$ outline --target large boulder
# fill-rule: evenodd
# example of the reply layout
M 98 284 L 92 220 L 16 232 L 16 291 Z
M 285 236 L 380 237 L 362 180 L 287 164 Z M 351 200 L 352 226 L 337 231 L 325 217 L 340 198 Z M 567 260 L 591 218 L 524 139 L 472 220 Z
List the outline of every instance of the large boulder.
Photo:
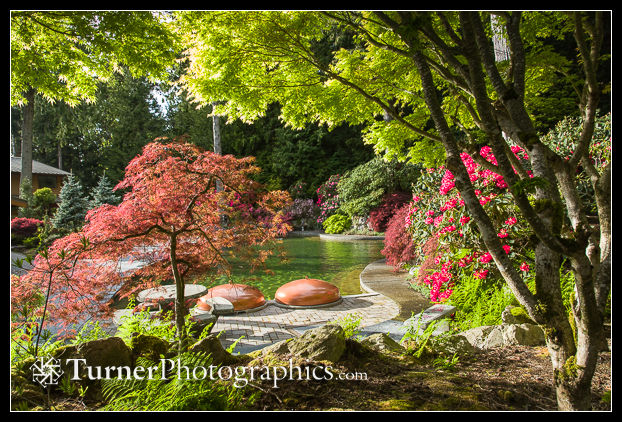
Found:
M 134 365 L 134 360 L 132 351 L 121 338 L 114 336 L 107 338 L 89 341 L 67 349 L 65 355 L 78 359 L 84 359 L 84 361 L 76 361 L 77 364 L 71 366 L 70 373 L 72 378 L 77 375 L 80 379 L 79 383 L 86 388 L 87 397 L 94 400 L 101 400 L 100 379 L 107 377 L 106 368 L 119 368 L 126 367 L 130 368 Z M 77 374 L 73 372 L 77 368 Z
M 155 362 L 159 361 L 162 357 L 166 355 L 170 345 L 168 342 L 156 336 L 143 334 L 139 334 L 132 337 L 130 343 L 133 354 L 135 358 L 141 356 L 145 357 Z
M 404 352 L 405 348 L 398 343 L 387 334 L 385 333 L 375 333 L 362 339 L 360 343 L 372 349 L 382 352 Z
M 479 326 L 459 333 L 459 335 L 465 338 L 472 346 L 480 349 L 484 349 L 484 344 L 487 338 L 488 334 L 493 330 L 494 326 Z
M 86 360 L 85 365 L 93 367 L 122 366 L 132 366 L 133 362 L 133 356 L 132 351 L 120 337 L 109 337 L 107 338 L 85 342 L 77 346 L 77 354 Z
M 339 360 L 346 348 L 346 337 L 343 328 L 335 324 L 328 324 L 307 331 L 301 336 L 290 341 L 287 344 L 289 352 L 295 355 L 312 360 L 321 361 L 328 361 L 335 362 Z
M 463 336 L 459 334 L 457 335 L 453 335 L 434 337 L 431 342 L 433 342 L 431 346 L 434 350 L 434 351 L 442 353 L 446 355 L 454 355 L 452 354 L 464 355 L 473 354 L 479 350 L 475 347 Z
M 504 336 L 505 326 L 503 325 L 497 325 L 492 328 L 486 337 L 483 342 L 482 349 L 490 349 L 505 346 L 504 340 Z
M 511 324 L 505 327 L 503 334 L 504 345 L 515 345 L 534 346 L 545 345 L 545 338 L 543 330 L 538 325 L 526 323 L 521 324 Z
M 526 323 L 520 324 L 504 324 L 492 326 L 483 326 L 470 329 L 460 333 L 458 335 L 464 337 L 473 347 L 484 350 L 499 347 L 503 347 L 513 345 L 536 346 L 545 344 L 544 334 L 542 330 L 538 325 Z
M 264 356 L 270 354 L 284 355 L 290 353 L 288 343 L 292 341 L 292 339 L 286 339 L 275 343 L 263 348 L 258 351 L 260 353 L 253 352 L 252 355 L 259 355 Z

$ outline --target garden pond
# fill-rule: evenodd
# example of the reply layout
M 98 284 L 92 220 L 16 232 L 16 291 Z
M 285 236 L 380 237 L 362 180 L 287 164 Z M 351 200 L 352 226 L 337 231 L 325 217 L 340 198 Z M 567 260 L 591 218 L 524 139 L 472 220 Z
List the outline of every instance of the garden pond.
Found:
M 345 241 L 324 240 L 317 236 L 308 237 L 292 237 L 284 239 L 282 245 L 286 252 L 287 261 L 283 262 L 277 257 L 270 257 L 265 266 L 273 273 L 268 275 L 261 271 L 249 275 L 248 269 L 239 262 L 231 262 L 233 268 L 230 282 L 245 284 L 257 287 L 264 295 L 266 299 L 273 299 L 276 291 L 280 286 L 291 281 L 307 277 L 324 280 L 339 287 L 341 295 L 362 294 L 359 277 L 361 272 L 369 263 L 383 258 L 381 251 L 385 244 L 380 240 L 367 240 Z M 226 277 L 220 277 L 213 281 L 206 279 L 200 283 L 208 287 L 229 282 Z

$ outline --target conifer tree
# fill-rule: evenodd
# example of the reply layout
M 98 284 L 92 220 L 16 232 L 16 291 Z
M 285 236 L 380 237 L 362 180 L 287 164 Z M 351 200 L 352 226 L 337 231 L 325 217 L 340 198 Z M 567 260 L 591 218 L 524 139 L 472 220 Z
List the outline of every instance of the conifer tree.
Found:
M 119 203 L 119 199 L 115 192 L 113 191 L 114 187 L 110 179 L 106 177 L 105 172 L 101 177 L 97 185 L 94 189 L 92 193 L 91 199 L 89 203 L 89 208 L 92 209 L 96 208 L 104 204 L 116 205 Z
M 32 204 L 34 199 L 31 179 L 27 178 L 23 178 L 23 179 L 20 183 L 19 193 L 19 197 L 26 201 L 27 205 L 26 207 L 20 207 L 18 211 L 18 216 L 24 218 L 30 218 L 34 217 L 34 213 L 32 208 Z
M 71 173 L 67 180 L 63 186 L 59 195 L 59 205 L 57 211 L 52 219 L 52 223 L 56 229 L 69 232 L 77 230 L 83 225 L 86 213 L 89 205 L 88 201 L 84 196 L 82 186 L 79 180 Z

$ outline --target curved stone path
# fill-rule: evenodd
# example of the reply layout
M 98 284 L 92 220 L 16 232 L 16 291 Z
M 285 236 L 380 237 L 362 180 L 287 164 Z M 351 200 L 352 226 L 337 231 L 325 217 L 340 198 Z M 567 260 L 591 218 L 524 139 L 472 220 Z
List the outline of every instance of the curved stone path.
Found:
M 341 302 L 333 306 L 309 309 L 292 309 L 280 307 L 268 300 L 268 306 L 254 312 L 239 312 L 233 315 L 220 316 L 212 330 L 213 333 L 220 332 L 220 340 L 225 348 L 237 341 L 234 353 L 247 353 L 285 339 L 299 336 L 307 330 L 351 315 L 362 318 L 358 329 L 364 335 L 379 332 L 388 333 L 398 340 L 404 333 L 403 321 L 413 313 L 421 312 L 429 306 L 429 302 L 413 290 L 408 288 L 404 274 L 397 274 L 383 260 L 370 263 L 361 274 L 361 288 L 369 293 L 345 296 Z

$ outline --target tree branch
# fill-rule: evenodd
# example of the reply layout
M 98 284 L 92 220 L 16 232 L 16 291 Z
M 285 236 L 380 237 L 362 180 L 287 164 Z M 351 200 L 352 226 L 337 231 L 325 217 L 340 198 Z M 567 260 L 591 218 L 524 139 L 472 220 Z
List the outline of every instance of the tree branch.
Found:
M 596 72 L 598 64 L 597 58 L 599 54 L 602 40 L 602 28 L 595 26 L 591 29 L 592 33 L 592 42 L 589 50 L 585 36 L 583 26 L 583 21 L 580 12 L 574 12 L 574 18 L 575 28 L 574 35 L 583 63 L 583 67 L 586 78 L 585 83 L 587 97 L 585 100 L 583 112 L 583 128 L 578 142 L 568 164 L 571 168 L 576 169 L 584 156 L 588 153 L 594 130 L 596 110 L 598 103 L 599 95 L 599 91 Z M 598 11 L 596 23 L 602 26 L 602 19 Z
M 422 53 L 415 52 L 413 58 L 421 77 L 426 103 L 430 109 L 430 113 L 440 134 L 447 153 L 447 166 L 454 175 L 456 184 L 467 207 L 472 214 L 479 229 L 485 244 L 495 261 L 502 275 L 517 298 L 531 310 L 536 308 L 535 298 L 520 277 L 502 248 L 501 243 L 491 221 L 476 196 L 465 167 L 460 157 L 456 142 L 445 120 L 443 112 L 436 94 L 431 72 Z M 537 320 L 541 320 L 541 316 L 532 314 Z

